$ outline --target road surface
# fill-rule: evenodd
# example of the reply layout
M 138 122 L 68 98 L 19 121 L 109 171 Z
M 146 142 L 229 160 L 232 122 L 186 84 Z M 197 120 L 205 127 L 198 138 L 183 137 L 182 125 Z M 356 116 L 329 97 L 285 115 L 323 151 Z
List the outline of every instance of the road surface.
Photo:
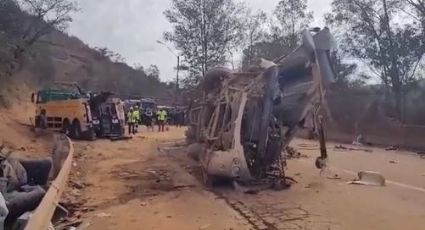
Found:
M 76 156 L 71 184 L 63 201 L 69 206 L 75 205 L 69 222 L 83 223 L 86 229 L 98 230 L 109 229 L 195 229 L 229 230 L 262 229 L 321 229 L 362 230 L 396 229 L 423 230 L 425 223 L 425 160 L 412 153 L 404 152 L 390 152 L 380 149 L 372 149 L 372 152 L 356 151 L 343 151 L 334 149 L 334 144 L 328 143 L 330 171 L 321 176 L 313 163 L 318 153 L 318 143 L 302 140 L 295 140 L 291 145 L 306 156 L 288 161 L 288 175 L 299 181 L 288 190 L 280 191 L 262 191 L 256 195 L 242 194 L 228 185 L 222 185 L 211 191 L 206 190 L 200 182 L 198 164 L 186 156 L 185 148 L 179 144 L 184 137 L 184 129 L 171 128 L 170 132 L 162 133 L 143 131 L 131 140 L 112 142 L 108 140 L 99 140 L 95 142 L 75 142 Z M 369 170 L 381 172 L 388 180 L 386 187 L 377 187 L 346 184 L 360 170 Z M 327 174 L 338 175 L 339 179 L 327 179 Z

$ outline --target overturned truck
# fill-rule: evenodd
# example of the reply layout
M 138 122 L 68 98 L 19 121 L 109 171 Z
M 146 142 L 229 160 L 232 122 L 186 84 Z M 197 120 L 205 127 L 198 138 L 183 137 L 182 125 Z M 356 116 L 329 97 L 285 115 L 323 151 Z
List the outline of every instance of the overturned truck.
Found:
M 189 128 L 186 135 L 189 141 L 203 144 L 203 150 L 199 157 L 202 167 L 204 181 L 207 185 L 211 185 L 216 177 L 225 177 L 244 183 L 264 181 L 268 181 L 272 184 L 280 187 L 286 185 L 284 170 L 286 163 L 284 150 L 293 138 L 298 128 L 305 128 L 308 119 L 313 117 L 316 130 L 320 134 L 321 152 L 315 163 L 318 168 L 324 167 L 327 157 L 321 120 L 317 113 L 323 101 L 323 97 L 328 86 L 334 78 L 330 57 L 330 52 L 334 45 L 333 38 L 328 28 L 322 30 L 306 31 L 302 34 L 302 45 L 288 55 L 273 61 L 267 61 L 262 59 L 254 71 L 240 73 L 221 68 L 212 69 L 206 75 L 201 85 L 204 96 L 191 107 L 189 114 Z

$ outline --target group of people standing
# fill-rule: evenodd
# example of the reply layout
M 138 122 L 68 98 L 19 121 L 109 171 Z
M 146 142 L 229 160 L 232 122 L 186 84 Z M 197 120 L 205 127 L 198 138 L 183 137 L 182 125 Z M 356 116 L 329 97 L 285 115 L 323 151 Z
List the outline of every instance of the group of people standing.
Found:
M 147 122 L 142 122 L 142 119 L 141 112 L 138 106 L 134 106 L 136 107 L 130 107 L 127 116 L 128 129 L 129 135 L 135 135 L 138 131 L 138 125 L 144 123 L 148 128 L 151 127 L 153 131 L 153 128 L 155 120 L 158 126 L 158 132 L 163 132 L 165 131 L 165 127 L 167 123 L 167 117 L 168 115 L 166 110 L 164 109 L 160 109 L 155 113 L 156 117 L 154 118 L 149 118 Z

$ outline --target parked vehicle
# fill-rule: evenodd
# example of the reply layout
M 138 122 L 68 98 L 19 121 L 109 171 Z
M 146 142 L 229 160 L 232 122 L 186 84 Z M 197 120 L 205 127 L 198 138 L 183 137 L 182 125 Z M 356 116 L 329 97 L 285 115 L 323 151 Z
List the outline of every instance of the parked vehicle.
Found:
M 89 97 L 83 93 L 76 83 L 56 83 L 54 87 L 44 89 L 32 94 L 31 101 L 36 104 L 35 121 L 35 127 L 38 128 L 47 129 L 55 131 L 60 131 L 75 139 L 87 139 L 92 140 L 96 138 L 93 126 L 91 112 L 89 104 Z M 73 89 L 69 89 L 70 85 Z

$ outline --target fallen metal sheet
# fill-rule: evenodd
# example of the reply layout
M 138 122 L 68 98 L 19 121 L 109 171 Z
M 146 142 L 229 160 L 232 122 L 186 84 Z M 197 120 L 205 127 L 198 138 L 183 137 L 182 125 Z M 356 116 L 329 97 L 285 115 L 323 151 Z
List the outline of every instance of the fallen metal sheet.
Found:
M 385 178 L 379 173 L 378 172 L 368 171 L 362 171 L 358 173 L 358 179 L 348 182 L 350 184 L 366 185 L 375 186 L 385 186 L 386 182 Z

